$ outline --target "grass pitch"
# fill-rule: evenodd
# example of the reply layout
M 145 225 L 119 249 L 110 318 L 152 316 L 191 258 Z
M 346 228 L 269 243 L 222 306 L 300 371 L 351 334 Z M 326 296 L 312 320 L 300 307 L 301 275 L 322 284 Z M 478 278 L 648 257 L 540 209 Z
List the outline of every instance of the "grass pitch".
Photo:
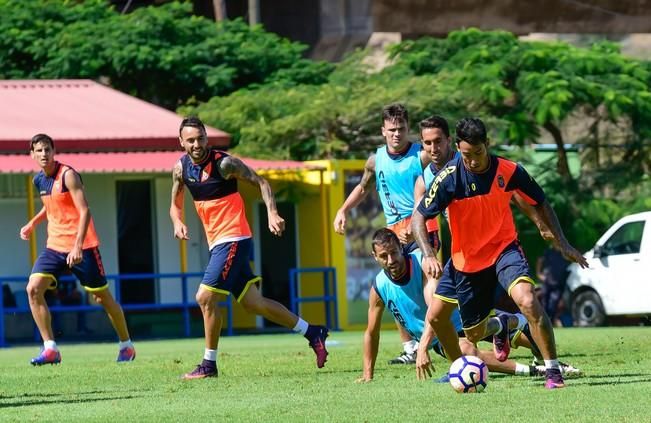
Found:
M 561 359 L 585 371 L 585 377 L 569 380 L 567 389 L 545 391 L 542 379 L 491 374 L 486 392 L 481 394 L 456 394 L 448 384 L 416 381 L 413 367 L 387 365 L 386 361 L 399 353 L 400 345 L 395 331 L 382 332 L 375 381 L 359 385 L 354 381 L 361 373 L 361 332 L 332 333 L 328 340 L 330 355 L 325 368 L 316 370 L 314 355 L 303 338 L 294 334 L 222 337 L 219 352 L 219 378 L 189 381 L 180 380 L 180 375 L 194 368 L 203 355 L 203 339 L 136 342 L 138 355 L 135 362 L 116 364 L 117 344 L 61 344 L 63 363 L 58 366 L 31 367 L 28 360 L 38 352 L 38 346 L 0 349 L 0 421 L 158 422 L 163 421 L 351 421 L 355 422 L 444 420 L 451 421 L 649 421 L 651 413 L 651 328 L 628 327 L 589 329 L 559 329 L 556 333 Z M 521 349 L 511 353 L 511 357 L 528 364 L 531 356 Z M 443 375 L 448 363 L 436 356 L 437 376 Z

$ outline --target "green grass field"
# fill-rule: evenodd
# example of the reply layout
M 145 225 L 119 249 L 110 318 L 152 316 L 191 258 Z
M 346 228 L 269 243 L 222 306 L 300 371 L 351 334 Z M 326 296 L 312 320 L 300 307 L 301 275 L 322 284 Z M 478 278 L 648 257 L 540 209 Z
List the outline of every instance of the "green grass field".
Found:
M 202 339 L 137 342 L 138 357 L 134 363 L 114 364 L 117 344 L 60 344 L 64 363 L 58 366 L 32 367 L 27 363 L 38 347 L 16 347 L 0 350 L 0 421 L 112 421 L 265 421 L 429 421 L 442 419 L 454 421 L 651 421 L 651 327 L 626 327 L 591 329 L 561 329 L 556 332 L 561 358 L 584 370 L 585 377 L 570 380 L 566 389 L 551 391 L 544 390 L 542 379 L 491 374 L 487 391 L 481 394 L 457 394 L 446 384 L 417 381 L 412 367 L 388 366 L 385 361 L 400 351 L 396 331 L 383 331 L 375 381 L 359 385 L 354 381 L 361 373 L 361 332 L 332 333 L 329 339 L 329 360 L 324 369 L 316 369 L 313 354 L 302 337 L 289 334 L 222 338 L 219 354 L 220 378 L 182 382 L 178 376 L 194 367 L 202 359 L 203 343 Z M 448 364 L 438 357 L 434 359 L 438 377 L 444 373 Z M 525 364 L 531 357 L 519 348 L 511 355 Z

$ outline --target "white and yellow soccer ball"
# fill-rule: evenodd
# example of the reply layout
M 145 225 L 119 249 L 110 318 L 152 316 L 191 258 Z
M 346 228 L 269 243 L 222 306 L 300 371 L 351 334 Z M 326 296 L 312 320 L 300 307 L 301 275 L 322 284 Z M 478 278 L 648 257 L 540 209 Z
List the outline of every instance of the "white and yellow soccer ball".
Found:
M 475 356 L 468 355 L 462 356 L 453 362 L 449 370 L 449 381 L 454 390 L 460 393 L 482 392 L 486 389 L 488 380 L 489 373 L 487 365 L 479 358 Z

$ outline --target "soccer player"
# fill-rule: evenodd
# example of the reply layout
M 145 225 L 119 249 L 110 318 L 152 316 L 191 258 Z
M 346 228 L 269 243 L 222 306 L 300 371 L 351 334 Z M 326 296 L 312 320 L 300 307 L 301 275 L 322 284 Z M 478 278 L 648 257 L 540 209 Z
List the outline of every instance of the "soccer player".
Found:
M 375 232 L 372 242 L 372 255 L 383 270 L 378 273 L 369 293 L 368 325 L 364 335 L 363 376 L 357 380 L 364 383 L 373 379 L 380 335 L 382 313 L 386 306 L 394 317 L 419 344 L 417 360 L 417 378 L 424 379 L 432 375 L 433 367 L 427 350 L 432 349 L 445 358 L 442 348 L 431 326 L 425 319 L 428 304 L 433 297 L 436 281 L 425 277 L 421 267 L 421 252 L 417 250 L 406 254 L 402 249 L 395 234 L 385 227 Z M 541 371 L 534 366 L 525 365 L 509 360 L 499 362 L 491 351 L 482 351 L 466 339 L 460 336 L 459 346 L 466 355 L 477 355 L 486 362 L 490 370 L 509 374 L 539 376 Z M 528 330 L 525 318 L 521 315 L 517 315 L 518 327 L 511 331 L 510 336 L 518 339 L 519 344 L 531 349 L 531 345 L 525 335 Z M 457 332 L 462 332 L 460 314 L 456 311 L 451 314 L 450 321 Z M 566 365 L 565 370 L 569 372 L 578 372 L 574 368 Z
M 423 268 L 428 277 L 441 277 L 435 296 L 428 309 L 427 319 L 433 327 L 450 360 L 454 360 L 462 354 L 458 346 L 456 331 L 448 321 L 457 301 L 466 337 L 472 342 L 477 342 L 491 332 L 487 327 L 497 283 L 504 288 L 528 320 L 533 338 L 540 349 L 546 365 L 546 388 L 551 389 L 565 387 L 556 353 L 556 348 L 551 323 L 534 295 L 533 282 L 526 259 L 518 242 L 510 206 L 511 199 L 515 190 L 536 209 L 551 234 L 553 244 L 566 258 L 587 267 L 586 259 L 567 242 L 553 210 L 546 200 L 542 190 L 520 165 L 488 153 L 488 140 L 483 122 L 476 118 L 464 118 L 456 124 L 457 149 L 462 156 L 452 161 L 439 173 L 411 219 L 413 234 L 423 254 Z M 451 259 L 442 270 L 427 239 L 425 220 L 436 216 L 447 208 L 452 239 Z M 498 356 L 508 356 L 510 345 L 507 337 L 500 345 L 496 344 Z
M 37 134 L 31 140 L 30 147 L 31 155 L 42 170 L 32 179 L 43 201 L 43 208 L 20 231 L 20 237 L 27 241 L 37 225 L 46 220 L 48 233 L 46 247 L 35 262 L 26 288 L 31 311 L 44 343 L 43 348 L 39 355 L 31 360 L 31 365 L 57 364 L 61 362 L 61 356 L 53 335 L 50 312 L 44 297 L 46 290 L 56 288 L 60 274 L 69 269 L 78 278 L 81 284 L 105 310 L 119 338 L 118 362 L 125 362 L 135 360 L 136 352 L 130 338 L 122 308 L 114 299 L 109 289 L 99 251 L 99 241 L 87 202 L 80 175 L 72 168 L 54 160 L 55 148 L 53 139 L 45 134 Z
M 414 207 L 414 184 L 430 161 L 429 156 L 419 144 L 413 143 L 408 138 L 409 122 L 408 111 L 403 105 L 396 103 L 384 107 L 382 113 L 382 124 L 381 131 L 386 143 L 367 159 L 361 181 L 348 196 L 336 214 L 334 222 L 335 233 L 344 234 L 347 212 L 358 205 L 374 187 L 379 195 L 388 228 L 395 232 L 407 251 L 417 247 L 411 236 L 410 220 Z M 404 351 L 397 357 L 389 361 L 390 364 L 414 364 L 417 345 L 396 321 Z M 429 224 L 436 225 L 436 220 Z M 437 226 L 430 226 L 433 231 Z
M 417 179 L 414 189 L 415 203 L 417 207 L 425 193 L 425 187 L 430 187 L 439 171 L 451 160 L 459 158 L 460 154 L 454 151 L 451 145 L 449 128 L 446 118 L 434 115 L 419 122 L 421 141 L 424 151 L 431 157 L 431 162 L 424 170 L 422 176 Z M 517 320 L 504 311 L 499 316 L 499 322 L 493 321 L 494 325 L 489 325 L 489 332 L 498 331 L 493 335 L 494 349 L 499 359 L 505 360 L 508 355 L 505 351 L 504 344 L 508 335 L 517 325 Z M 538 228 L 544 239 L 551 239 L 549 231 L 538 212 L 530 205 L 516 192 L 513 196 L 512 201 Z M 436 254 L 440 245 L 440 239 L 438 235 L 438 225 L 434 225 L 437 219 L 427 219 L 426 225 L 430 243 L 434 248 Z
M 416 181 L 414 189 L 415 206 L 417 207 L 426 192 L 426 187 L 430 187 L 439 171 L 450 161 L 461 156 L 451 146 L 449 127 L 446 119 L 440 116 L 434 115 L 419 122 L 420 137 L 423 149 L 430 157 L 430 164 L 425 167 L 422 174 Z M 513 196 L 513 202 L 537 226 L 544 239 L 551 240 L 552 238 L 542 219 L 534 208 L 530 205 L 516 192 Z M 431 244 L 435 250 L 440 246 L 439 229 L 435 219 L 427 219 L 426 225 Z
M 282 235 L 286 224 L 277 211 L 275 200 L 268 182 L 240 160 L 221 151 L 210 149 L 204 124 L 196 117 L 188 117 L 181 122 L 179 133 L 180 143 L 185 152 L 173 169 L 173 181 L 170 214 L 176 239 L 188 240 L 188 230 L 182 219 L 184 187 L 188 188 L 205 231 L 210 250 L 210 259 L 195 298 L 203 314 L 205 337 L 205 349 L 203 361 L 191 372 L 184 375 L 185 380 L 217 376 L 217 350 L 222 321 L 217 303 L 230 293 L 248 312 L 261 315 L 267 319 L 302 334 L 316 354 L 317 368 L 323 368 L 328 354 L 325 343 L 329 330 L 322 326 L 311 325 L 285 308 L 282 304 L 262 296 L 255 283 L 262 279 L 252 273 L 249 262 L 253 246 L 251 231 L 246 217 L 244 203 L 238 191 L 238 179 L 259 188 L 267 210 L 269 229 L 276 236 Z

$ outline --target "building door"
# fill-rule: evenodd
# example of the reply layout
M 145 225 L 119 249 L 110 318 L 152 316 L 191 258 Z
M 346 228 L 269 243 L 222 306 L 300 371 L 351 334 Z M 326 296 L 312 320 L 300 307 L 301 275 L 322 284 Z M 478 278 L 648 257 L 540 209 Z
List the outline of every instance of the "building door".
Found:
M 281 237 L 277 237 L 269 232 L 266 207 L 263 202 L 258 205 L 258 212 L 259 220 L 258 234 L 260 241 L 260 256 L 262 283 L 262 292 L 265 297 L 273 299 L 290 308 L 289 277 L 289 268 L 296 267 L 297 261 L 295 204 L 287 202 L 278 202 L 277 206 L 279 214 L 285 221 L 285 231 Z M 277 327 L 278 325 L 265 319 L 264 327 Z
M 118 265 L 120 274 L 147 273 L 154 273 L 153 235 L 154 217 L 152 210 L 152 197 L 151 180 L 133 180 L 129 181 L 116 181 L 118 244 Z M 125 304 L 142 303 L 154 303 L 156 299 L 155 288 L 155 280 L 150 278 L 122 281 L 120 289 L 121 302 Z

